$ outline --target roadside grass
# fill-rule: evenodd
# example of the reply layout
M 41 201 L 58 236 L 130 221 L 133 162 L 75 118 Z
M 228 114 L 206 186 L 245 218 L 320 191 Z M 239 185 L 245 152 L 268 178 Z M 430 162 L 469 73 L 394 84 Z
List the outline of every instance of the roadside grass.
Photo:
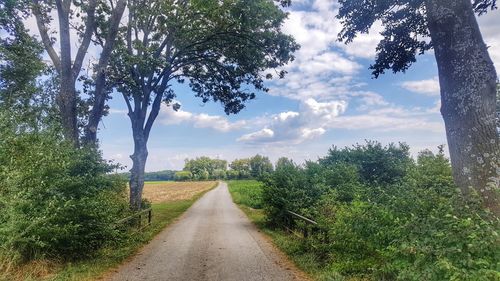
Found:
M 0 280 L 25 280 L 75 281 L 99 280 L 113 273 L 113 269 L 117 267 L 126 260 L 134 255 L 139 249 L 150 241 L 160 232 L 186 211 L 191 205 L 207 192 L 217 186 L 217 182 L 210 182 L 210 186 L 204 182 L 200 182 L 204 187 L 197 192 L 192 194 L 190 198 L 185 199 L 159 202 L 152 202 L 151 207 L 153 211 L 152 221 L 151 225 L 141 231 L 129 235 L 125 238 L 102 249 L 91 259 L 70 263 L 58 264 L 53 262 L 41 261 L 34 261 L 20 267 L 14 271 L 4 276 L 0 273 Z M 191 182 L 191 185 L 196 185 L 196 182 Z M 172 182 L 165 182 L 169 184 Z
M 228 181 L 229 190 L 232 196 L 233 200 L 236 204 L 246 206 L 255 209 L 262 209 L 262 183 L 255 180 L 234 180 L 232 181 Z
M 275 245 L 289 257 L 295 263 L 297 267 L 305 272 L 315 280 L 322 281 L 360 281 L 366 279 L 347 278 L 343 277 L 332 268 L 325 267 L 323 263 L 314 256 L 304 250 L 304 240 L 284 231 L 271 227 L 266 221 L 266 216 L 261 203 L 255 201 L 261 200 L 262 188 L 262 183 L 252 180 L 237 180 L 233 181 L 228 181 L 228 188 L 233 200 L 238 206 L 256 226 L 272 240 Z

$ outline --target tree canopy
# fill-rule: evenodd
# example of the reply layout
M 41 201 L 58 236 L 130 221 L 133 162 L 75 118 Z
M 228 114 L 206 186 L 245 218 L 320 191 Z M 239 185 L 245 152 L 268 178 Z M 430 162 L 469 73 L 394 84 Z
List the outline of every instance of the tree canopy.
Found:
M 383 37 L 376 48 L 376 56 L 375 63 L 370 66 L 373 71 L 373 76 L 377 77 L 381 74 L 390 69 L 394 72 L 405 72 L 416 60 L 416 56 L 422 54 L 433 48 L 428 27 L 425 4 L 425 0 L 345 0 L 339 0 L 340 9 L 337 18 L 340 20 L 343 27 L 338 36 L 339 40 L 343 42 L 350 43 L 359 33 L 368 33 L 370 29 L 376 21 L 382 22 L 384 29 L 381 34 Z M 481 15 L 489 11 L 497 8 L 496 0 L 472 0 L 473 8 L 476 14 Z
M 299 48 L 291 36 L 282 33 L 281 26 L 287 15 L 273 1 L 265 0 L 246 1 L 242 0 L 226 0 L 222 1 L 210 0 L 172 1 L 135 0 L 129 2 L 128 22 L 118 35 L 119 40 L 112 57 L 109 72 L 111 85 L 124 96 L 131 122 L 134 141 L 133 165 L 131 171 L 131 204 L 138 206 L 143 183 L 143 175 L 148 154 L 147 144 L 152 127 L 159 114 L 163 102 L 178 110 L 181 105 L 175 101 L 176 93 L 172 87 L 172 83 L 187 83 L 194 94 L 205 103 L 209 101 L 219 102 L 223 107 L 226 114 L 237 113 L 244 107 L 244 103 L 254 98 L 259 91 L 267 91 L 264 81 L 276 76 L 283 77 L 286 72 L 280 68 L 294 59 L 293 52 Z M 199 176 L 207 179 L 211 174 L 208 171 Z
M 380 21 L 384 29 L 381 33 L 382 39 L 377 45 L 375 63 L 369 66 L 375 79 L 389 69 L 395 72 L 405 72 L 416 60 L 416 56 L 433 48 L 438 70 L 441 98 L 441 112 L 445 125 L 453 172 L 454 181 L 464 194 L 470 195 L 472 189 L 480 194 L 485 207 L 500 217 L 500 170 L 498 165 L 500 157 L 500 140 L 496 123 L 496 95 L 498 78 L 495 67 L 488 53 L 488 47 L 484 42 L 476 17 L 497 8 L 495 0 L 421 0 L 340 0 L 338 18 L 343 26 L 338 36 L 340 41 L 350 43 L 360 33 L 367 33 L 375 22 Z

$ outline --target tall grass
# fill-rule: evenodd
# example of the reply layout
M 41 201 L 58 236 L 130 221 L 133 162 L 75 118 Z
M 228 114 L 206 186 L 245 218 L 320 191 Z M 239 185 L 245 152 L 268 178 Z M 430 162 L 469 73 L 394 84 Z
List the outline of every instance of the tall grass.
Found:
M 262 183 L 255 180 L 235 180 L 233 181 L 229 181 L 229 189 L 235 203 L 237 204 L 246 206 L 255 209 L 262 209 L 262 196 L 263 188 Z

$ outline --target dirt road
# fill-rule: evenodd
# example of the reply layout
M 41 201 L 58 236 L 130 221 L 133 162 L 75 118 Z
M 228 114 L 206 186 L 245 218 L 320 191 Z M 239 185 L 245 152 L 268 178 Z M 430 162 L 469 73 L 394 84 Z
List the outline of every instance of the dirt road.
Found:
M 218 187 L 206 194 L 199 200 L 174 224 L 161 233 L 132 260 L 120 267 L 111 280 L 121 281 L 128 280 L 188 280 L 192 281 L 205 280 L 302 280 L 298 272 L 257 230 L 232 201 L 226 183 L 221 183 Z

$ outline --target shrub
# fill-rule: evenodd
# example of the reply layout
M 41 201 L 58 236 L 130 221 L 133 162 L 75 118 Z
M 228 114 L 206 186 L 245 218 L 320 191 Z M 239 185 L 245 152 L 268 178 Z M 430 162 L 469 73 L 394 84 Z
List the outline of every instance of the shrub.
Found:
M 449 161 L 444 156 L 442 146 L 437 156 L 428 150 L 420 153 L 416 162 L 409 158 L 408 147 L 404 145 L 383 147 L 376 142 L 369 142 L 364 146 L 331 150 L 328 156 L 316 162 L 308 162 L 302 168 L 287 159 L 279 159 L 275 172 L 265 180 L 262 200 L 269 222 L 276 226 L 299 227 L 285 210 L 291 210 L 313 218 L 319 223 L 318 231 L 304 239 L 301 248 L 305 255 L 312 256 L 318 267 L 328 269 L 345 276 L 373 280 L 500 280 L 500 239 L 498 233 L 500 222 L 480 207 L 479 200 L 469 196 L 466 200 L 453 183 Z
M 306 213 L 309 208 L 314 205 L 321 195 L 324 190 L 322 185 L 314 182 L 308 181 L 307 175 L 302 167 L 298 166 L 290 160 L 281 158 L 278 162 L 274 173 L 263 180 L 264 186 L 262 197 L 264 208 L 270 223 L 276 225 L 289 226 L 293 226 L 293 221 L 290 215 L 287 211 Z
M 395 183 L 381 187 L 361 185 L 355 187 L 364 190 L 363 195 L 350 202 L 340 200 L 335 189 L 325 195 L 320 204 L 320 225 L 328 235 L 328 242 L 317 238 L 316 244 L 327 243 L 321 248 L 328 253 L 328 263 L 339 272 L 349 275 L 369 275 L 381 280 L 498 280 L 500 274 L 497 269 L 500 264 L 500 241 L 497 233 L 499 225 L 498 220 L 490 217 L 477 202 L 466 201 L 452 182 L 450 165 L 442 154 L 435 155 L 425 151 L 418 158 L 417 164 L 413 166 L 406 177 Z
M 330 149 L 327 156 L 318 161 L 325 166 L 333 166 L 337 164 L 348 164 L 356 166 L 359 172 L 360 178 L 363 182 L 370 184 L 382 184 L 393 183 L 403 178 L 406 174 L 409 167 L 413 164 L 409 152 L 409 146 L 403 143 L 396 145 L 391 143 L 387 146 L 382 146 L 381 143 L 374 141 L 366 141 L 365 145 L 358 144 L 350 148 L 346 147 L 342 149 L 335 147 Z
M 192 179 L 192 175 L 191 172 L 187 171 L 178 171 L 180 172 L 176 172 L 174 177 L 176 181 L 187 181 Z
M 11 138 L 3 138 L 0 142 L 0 206 L 1 210 L 0 223 L 0 243 L 3 251 L 7 251 L 25 260 L 43 257 L 73 259 L 91 255 L 105 243 L 116 238 L 119 234 L 113 227 L 113 222 L 119 219 L 128 208 L 125 196 L 125 185 L 123 181 L 106 175 L 114 168 L 103 160 L 97 151 L 89 149 L 74 149 L 70 144 L 57 140 L 57 136 L 51 133 L 29 133 Z

